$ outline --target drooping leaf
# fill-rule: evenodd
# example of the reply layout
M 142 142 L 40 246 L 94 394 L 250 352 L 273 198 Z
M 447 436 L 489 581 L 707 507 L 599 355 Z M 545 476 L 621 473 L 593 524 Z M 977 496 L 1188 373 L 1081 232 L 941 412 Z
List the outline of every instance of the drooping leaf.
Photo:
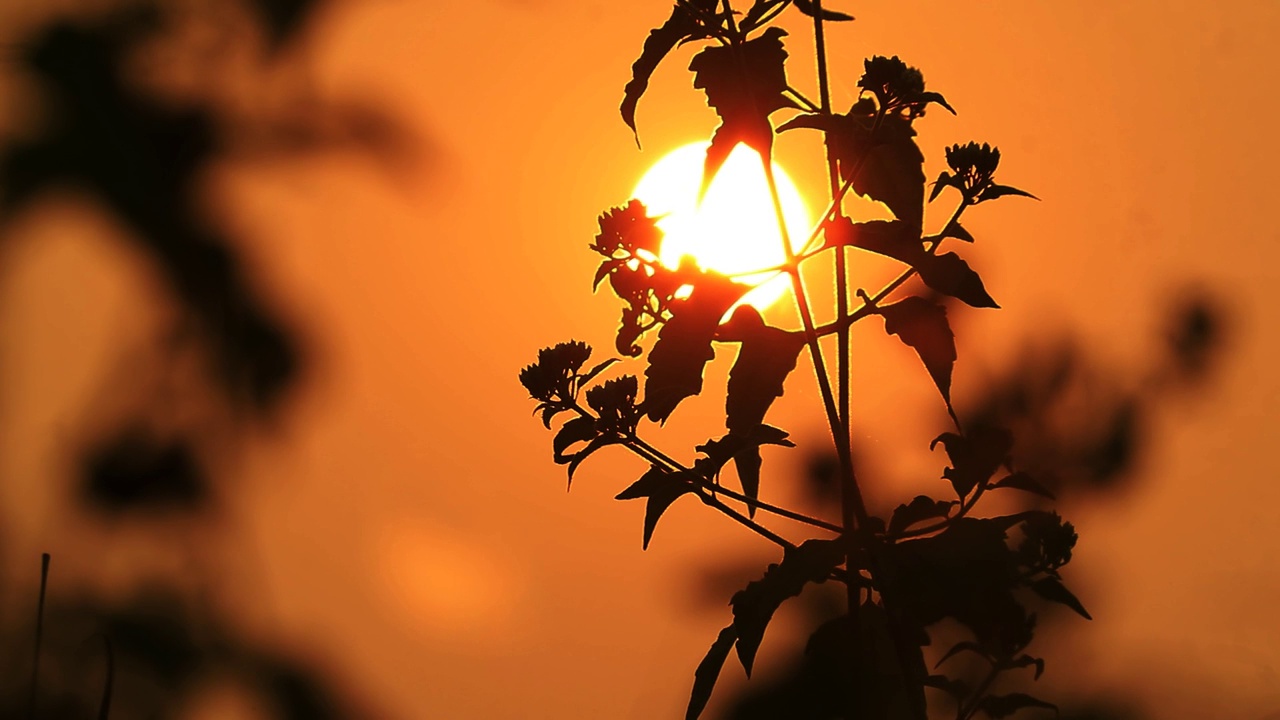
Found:
M 898 115 L 885 116 L 874 133 L 876 112 L 874 100 L 866 98 L 858 101 L 847 114 L 830 116 L 814 115 L 799 115 L 778 128 L 780 132 L 796 128 L 815 128 L 825 132 L 829 149 L 838 164 L 842 179 L 847 182 L 852 178 L 852 187 L 857 193 L 885 204 L 897 218 L 913 228 L 922 227 L 925 177 L 923 171 L 924 158 L 914 139 L 916 133 L 908 120 Z
M 844 560 L 844 554 L 840 542 L 836 540 L 809 540 L 795 548 L 786 548 L 782 562 L 770 565 L 761 579 L 752 582 L 733 596 L 731 603 L 734 617 L 733 626 L 738 636 L 737 653 L 746 673 L 750 676 L 757 651 L 768 624 L 774 613 L 785 600 L 799 594 L 807 584 L 824 582 L 834 568 Z
M 972 307 L 981 308 L 999 308 L 998 304 L 989 295 L 977 273 L 970 268 L 966 262 L 953 252 L 949 252 L 942 255 L 933 255 L 925 254 L 915 265 L 922 280 L 934 290 L 961 300 Z
M 945 308 L 924 298 L 913 296 L 887 306 L 880 307 L 878 311 L 884 317 L 886 333 L 898 336 L 907 345 L 916 351 L 939 390 L 949 410 L 951 406 L 950 393 L 952 369 L 957 356 L 953 334 L 947 320 Z
M 994 720 L 999 720 L 1023 709 L 1034 708 L 1052 710 L 1055 715 L 1059 714 L 1057 706 L 1023 693 L 1012 693 L 1005 695 L 984 697 L 977 705 L 977 710 L 987 715 Z
M 851 21 L 855 18 L 847 14 L 831 10 L 824 7 L 821 12 L 821 19 L 825 21 Z M 794 4 L 802 13 L 810 17 L 816 17 L 818 8 L 812 0 L 795 0 Z
M 674 48 L 683 41 L 700 34 L 700 25 L 688 9 L 677 3 L 670 16 L 663 25 L 651 31 L 644 43 L 640 57 L 632 64 L 632 77 L 624 89 L 624 97 L 620 107 L 620 112 L 624 121 L 633 131 L 639 144 L 635 115 L 638 102 L 648 86 L 649 79 L 663 58 Z M 690 4 L 699 9 L 709 12 L 714 11 L 717 0 L 689 0 Z
M 1059 579 L 1052 577 L 1046 577 L 1031 583 L 1031 588 L 1044 599 L 1067 606 L 1085 618 L 1091 620 L 1092 618 L 1077 597 L 1066 588 Z
M 924 683 L 925 686 L 941 690 L 953 697 L 957 702 L 961 702 L 968 698 L 971 691 L 969 685 L 964 680 L 949 678 L 944 675 L 934 674 L 927 677 Z
M 594 418 L 588 417 L 575 417 L 564 424 L 553 439 L 553 449 L 554 459 L 557 464 L 568 464 L 572 459 L 572 455 L 565 454 L 569 447 L 578 442 L 590 442 L 597 435 Z
M 570 487 L 574 475 L 579 465 L 595 452 L 606 446 L 619 443 L 619 439 L 613 436 L 601 435 L 592 440 L 583 450 L 576 453 L 569 457 L 567 470 L 568 474 L 568 480 Z
M 781 40 L 787 33 L 780 28 L 770 26 L 759 36 L 746 42 L 706 48 L 692 59 L 689 68 L 694 74 L 694 87 L 705 91 L 709 105 L 716 110 L 722 122 L 715 132 L 707 151 L 702 186 L 703 193 L 733 149 L 740 143 L 745 143 L 766 158 L 770 158 L 774 131 L 769 119 L 771 113 L 785 107 L 794 107 L 794 103 L 783 94 L 787 87 L 784 63 L 787 55 Z
M 758 311 L 750 305 L 741 305 L 735 311 L 729 322 L 721 327 L 717 336 L 721 341 L 741 342 L 741 348 L 729 376 L 726 401 L 726 427 L 733 433 L 747 433 L 761 424 L 768 409 L 776 398 L 782 396 L 784 381 L 797 364 L 798 356 L 805 343 L 803 335 L 765 325 Z
M 695 463 L 695 468 L 705 476 L 715 477 L 725 463 L 732 459 L 744 493 L 753 501 L 758 498 L 760 471 L 762 460 L 759 447 L 765 444 L 794 447 L 786 432 L 770 426 L 761 424 L 744 433 L 731 432 L 719 439 L 709 440 L 706 444 L 698 446 L 697 450 L 708 455 Z M 754 502 L 748 502 L 748 512 L 753 517 L 756 507 Z
M 680 473 L 670 473 L 654 465 L 637 481 L 617 495 L 615 499 L 622 500 L 647 498 L 644 524 L 643 549 L 647 549 L 657 523 L 661 516 L 674 501 L 683 495 L 692 492 L 694 488 L 689 479 Z
M 978 644 L 972 641 L 961 641 L 952 646 L 935 664 L 935 668 L 939 667 L 948 660 L 963 652 L 972 652 L 987 660 L 990 664 L 992 660 L 987 652 Z
M 714 357 L 712 342 L 721 318 L 749 287 L 731 281 L 716 273 L 708 272 L 701 275 L 687 298 L 672 300 L 669 306 L 671 315 L 660 331 L 656 342 L 648 357 L 649 365 L 646 371 L 645 395 L 642 407 L 651 421 L 664 422 L 682 400 L 701 392 L 703 367 Z
M 695 671 L 695 679 L 686 715 L 686 720 L 697 720 L 708 702 L 727 656 L 737 639 L 736 628 L 732 624 L 722 630 Z
M 897 535 L 912 525 L 921 522 L 932 519 L 940 519 L 948 516 L 952 507 L 956 505 L 956 501 L 941 501 L 922 495 L 914 498 L 910 503 L 899 505 L 893 514 L 888 525 L 888 534 Z
M 931 450 L 941 443 L 944 447 L 953 465 L 944 471 L 943 477 L 950 480 L 959 497 L 963 498 L 977 486 L 987 482 L 1000 466 L 1008 463 L 1013 444 L 1012 433 L 1002 428 L 987 426 L 973 428 L 964 436 L 953 433 L 944 433 L 936 438 L 930 445 Z
M 1014 187 L 1003 185 L 993 184 L 979 195 L 977 202 L 981 202 L 994 199 L 1005 196 L 1019 196 L 1039 200 L 1039 198 L 1032 194 Z
M 992 488 L 1009 488 L 1021 490 L 1042 496 L 1054 500 L 1054 494 L 1027 472 L 1017 472 L 1009 475 L 991 485 Z
M 1039 680 L 1045 669 L 1045 662 L 1043 659 L 1024 654 L 1014 660 L 1013 666 L 1018 668 L 1035 667 L 1034 679 Z

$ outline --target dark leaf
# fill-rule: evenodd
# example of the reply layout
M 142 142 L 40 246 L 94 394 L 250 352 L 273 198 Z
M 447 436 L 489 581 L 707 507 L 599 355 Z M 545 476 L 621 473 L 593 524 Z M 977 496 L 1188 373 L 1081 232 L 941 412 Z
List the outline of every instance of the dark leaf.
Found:
M 990 664 L 991 659 L 988 653 L 979 645 L 972 641 L 961 641 L 952 646 L 935 664 L 935 668 L 939 667 L 948 660 L 962 652 L 971 652 L 976 654 L 987 660 Z
M 785 5 L 791 0 L 756 0 L 739 22 L 738 25 L 742 33 L 748 33 L 758 27 L 762 21 L 772 13 Z
M 843 13 L 822 8 L 821 15 L 821 19 L 825 21 L 853 21 L 854 17 Z M 804 14 L 811 17 L 815 17 L 818 9 L 812 0 L 795 0 L 794 5 Z
M 970 268 L 966 262 L 952 251 L 942 255 L 926 255 L 916 266 L 922 280 L 931 288 L 939 292 L 959 299 L 972 307 L 983 308 L 1000 308 L 987 292 L 979 276 Z
M 912 638 L 901 617 L 892 618 L 882 605 L 864 602 L 858 613 L 856 654 L 850 652 L 855 630 L 848 615 L 827 622 L 812 635 L 805 649 L 806 661 L 817 666 L 814 673 L 821 682 L 817 689 L 824 700 L 819 713 L 800 715 L 781 714 L 777 717 L 803 717 L 824 718 L 847 717 L 851 704 L 858 710 L 853 717 L 902 720 L 926 717 L 925 685 L 928 675 L 919 641 L 928 642 L 927 636 Z
M 926 256 L 918 229 L 897 220 L 891 221 L 878 220 L 859 223 L 853 223 L 849 218 L 842 216 L 827 223 L 824 229 L 826 245 L 855 247 L 886 256 L 913 266 L 918 265 Z
M 671 473 L 657 467 L 652 467 L 638 480 L 614 498 L 621 500 L 647 498 L 644 523 L 643 550 L 647 548 L 657 523 L 661 516 L 672 503 L 682 495 L 692 492 L 694 487 L 682 473 Z
M 950 393 L 952 369 L 957 356 L 953 335 L 947 320 L 945 308 L 921 297 L 914 296 L 879 309 L 879 313 L 884 316 L 886 333 L 898 335 L 903 342 L 916 351 L 941 393 L 949 410 L 951 406 Z
M 640 57 L 632 64 L 632 77 L 625 87 L 620 111 L 625 123 L 633 130 L 639 143 L 635 119 L 635 113 L 639 100 L 647 88 L 649 80 L 661 60 L 678 44 L 699 32 L 699 25 L 689 11 L 677 4 L 671 15 L 663 25 L 651 31 L 644 43 Z M 709 11 L 714 10 L 717 0 L 691 0 L 694 6 Z
M 1035 666 L 1034 680 L 1039 680 L 1043 673 L 1045 668 L 1045 662 L 1043 659 L 1023 654 L 1014 661 L 1014 667 L 1023 668 Z
M 1012 488 L 1040 495 L 1054 500 L 1054 494 L 1027 472 L 1016 472 L 992 484 L 991 488 Z
M 799 353 L 806 343 L 802 335 L 765 325 L 758 311 L 750 305 L 741 305 L 735 311 L 729 322 L 720 328 L 717 338 L 723 341 L 740 342 L 741 348 L 729 376 L 726 401 L 726 426 L 730 432 L 748 433 L 763 422 L 765 414 L 775 399 L 783 394 L 785 379 L 796 366 Z
M 695 679 L 686 715 L 686 720 L 697 720 L 709 700 L 716 682 L 729 652 L 737 639 L 737 634 L 734 626 L 730 625 L 722 630 L 695 672 Z
M 582 375 L 578 381 L 579 387 L 584 386 L 606 369 L 615 363 L 619 362 L 619 358 L 611 358 L 595 366 L 585 374 Z
M 949 694 L 958 702 L 962 702 L 968 697 L 970 690 L 968 683 L 960 679 L 954 679 L 941 675 L 930 675 L 925 679 L 924 686 L 941 690 Z
M 838 165 L 842 179 L 853 182 L 852 188 L 860 194 L 885 204 L 897 218 L 914 228 L 922 227 L 924 195 L 923 155 L 913 140 L 916 134 L 908 120 L 898 115 L 890 115 L 883 118 L 878 129 L 873 133 L 876 113 L 873 100 L 863 99 L 854 105 L 848 114 L 828 117 L 817 115 L 800 115 L 779 127 L 779 132 L 796 128 L 813 128 L 823 130 L 827 135 L 827 144 Z
M 977 202 L 990 200 L 1009 195 L 1026 197 L 1039 200 L 1039 198 L 1028 192 L 1013 187 L 1002 185 L 991 185 L 979 195 Z
M 1044 599 L 1068 606 L 1086 619 L 1093 619 L 1076 596 L 1067 589 L 1058 578 L 1046 577 L 1031 583 L 1031 588 Z
M 894 512 L 888 525 L 888 533 L 896 536 L 913 524 L 936 518 L 944 518 L 948 516 L 956 501 L 941 501 L 923 495 L 915 497 L 909 504 L 900 504 Z
M 977 710 L 996 720 L 1006 717 L 1020 710 L 1030 708 L 1036 708 L 1053 710 L 1056 716 L 1059 710 L 1056 705 L 1038 699 L 1023 693 L 1012 693 L 1007 695 L 997 696 L 989 696 L 981 700 L 977 706 Z
M 758 495 L 760 469 L 762 462 L 759 450 L 760 446 L 765 444 L 794 447 L 794 443 L 788 440 L 786 431 L 762 424 L 744 433 L 729 433 L 719 439 L 710 440 L 696 449 L 708 456 L 695 462 L 695 468 L 702 474 L 710 478 L 716 477 L 725 463 L 732 459 L 745 494 L 754 500 Z M 755 504 L 748 504 L 748 512 L 754 516 Z
M 936 92 L 925 92 L 915 98 L 915 101 L 923 107 L 929 103 L 934 103 L 943 107 L 953 115 L 957 114 L 953 107 L 951 107 L 942 95 Z
M 721 318 L 749 287 L 731 282 L 722 275 L 708 272 L 702 275 L 687 298 L 674 300 L 670 304 L 671 317 L 663 326 L 648 359 L 649 365 L 646 371 L 645 396 L 642 406 L 650 420 L 665 422 L 681 400 L 701 392 L 703 367 L 714 357 L 712 342 Z
M 942 234 L 942 237 L 947 237 L 959 239 L 971 243 L 975 242 L 975 238 L 958 222 L 952 222 L 945 230 Z
M 1014 440 L 1008 430 L 987 426 L 977 426 L 964 436 L 953 433 L 943 433 L 931 443 L 931 449 L 942 443 L 953 465 L 944 471 L 943 477 L 950 480 L 958 495 L 963 498 L 976 486 L 987 482 L 1000 466 L 1007 463 Z
M 707 151 L 702 186 L 703 192 L 732 150 L 740 143 L 745 143 L 766 158 L 770 157 L 774 132 L 768 116 L 778 109 L 795 105 L 782 94 L 787 87 L 784 65 L 787 54 L 780 39 L 787 33 L 778 27 L 769 27 L 757 38 L 738 44 L 708 47 L 693 58 L 688 69 L 694 72 L 694 87 L 705 91 L 709 105 L 715 109 L 722 122 L 715 132 Z
M 593 440 L 581 451 L 573 456 L 568 465 L 567 471 L 568 475 L 568 481 L 570 486 L 575 472 L 579 465 L 592 454 L 598 450 L 609 445 L 619 442 L 617 438 L 606 436 L 599 436 Z
M 954 187 L 963 190 L 962 178 L 954 176 L 947 171 L 942 171 L 933 186 L 928 198 L 929 202 L 933 202 L 945 187 Z
M 751 674 L 755 656 L 768 624 L 777 608 L 787 599 L 798 595 L 807 583 L 824 583 L 832 570 L 844 560 L 844 552 L 837 540 L 808 540 L 798 547 L 785 549 L 782 562 L 770 565 L 761 579 L 748 584 L 746 588 L 735 594 L 731 601 L 734 616 L 733 627 L 738 635 L 737 652 L 747 674 Z
M 595 420 L 590 417 L 581 416 L 572 419 L 565 423 L 557 433 L 553 441 L 553 447 L 554 459 L 557 464 L 568 464 L 573 460 L 573 454 L 565 455 L 568 448 L 579 442 L 588 442 L 596 438 Z

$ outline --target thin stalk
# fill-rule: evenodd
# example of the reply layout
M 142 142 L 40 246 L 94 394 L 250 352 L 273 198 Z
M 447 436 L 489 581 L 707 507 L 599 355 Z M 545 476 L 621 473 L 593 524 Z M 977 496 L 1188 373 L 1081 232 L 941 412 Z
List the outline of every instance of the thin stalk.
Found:
M 29 718 L 33 720 L 36 716 L 39 680 L 40 656 L 43 637 L 43 625 L 49 570 L 51 558 L 50 553 L 43 553 L 41 559 L 41 575 L 35 633 L 35 641 L 29 702 Z

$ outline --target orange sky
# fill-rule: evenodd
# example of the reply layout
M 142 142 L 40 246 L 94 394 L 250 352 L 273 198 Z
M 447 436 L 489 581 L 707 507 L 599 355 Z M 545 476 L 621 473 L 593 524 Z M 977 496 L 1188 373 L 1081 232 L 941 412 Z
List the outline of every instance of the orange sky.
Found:
M 616 108 L 644 34 L 670 11 L 665 0 L 621 4 L 590 0 L 360 1 L 334 4 L 306 38 L 321 92 L 382 100 L 428 147 L 425 171 L 403 184 L 367 159 L 343 154 L 293 162 L 228 162 L 208 179 L 226 222 L 243 236 L 254 271 L 315 351 L 315 368 L 279 430 L 244 440 L 229 463 L 241 491 L 218 525 L 223 600 L 243 607 L 250 626 L 313 651 L 396 718 L 656 718 L 681 716 L 695 665 L 729 614 L 694 605 L 687 584 L 698 566 L 770 549 L 694 503 L 671 509 L 647 553 L 640 552 L 641 507 L 611 500 L 641 466 L 620 453 L 585 465 L 571 495 L 515 374 L 542 346 L 574 337 L 610 350 L 618 305 L 608 294 L 590 295 L 595 215 L 624 201 L 644 169 L 664 151 L 708 135 L 716 121 L 684 71 L 692 50 L 676 53 L 660 70 L 637 115 L 645 151 L 639 153 Z M 1192 280 L 1221 294 L 1232 313 L 1233 345 L 1208 395 L 1174 401 L 1152 421 L 1161 439 L 1134 491 L 1104 506 L 1066 509 L 1082 534 L 1072 572 L 1089 577 L 1086 601 L 1094 615 L 1049 662 L 1048 681 L 1059 688 L 1136 688 L 1161 718 L 1258 717 L 1280 711 L 1280 576 L 1273 569 L 1280 488 L 1273 480 L 1279 394 L 1278 240 L 1269 194 L 1280 163 L 1280 64 L 1275 54 L 1280 8 L 1275 2 L 917 2 L 859 2 L 856 22 L 831 31 L 835 104 L 848 106 L 865 54 L 896 54 L 919 67 L 961 114 L 931 113 L 921 125 L 929 178 L 942 169 L 941 147 L 971 139 L 1000 145 L 1002 178 L 1044 199 L 980 208 L 966 224 L 981 240 L 968 256 L 1005 310 L 968 314 L 958 333 L 957 397 L 1037 328 L 1071 327 L 1103 358 L 1136 363 L 1157 339 L 1164 295 Z M 36 483 L 67 471 L 57 449 L 116 359 L 121 333 L 145 334 L 148 284 L 114 243 L 110 220 L 67 199 L 21 222 L 0 271 L 1 471 L 12 553 L 51 549 L 68 567 L 124 579 L 139 552 L 159 564 L 178 562 L 129 535 L 93 530 L 76 539 L 60 531 L 57 488 Z M 875 445 L 871 420 L 900 398 L 931 402 L 924 374 L 884 384 L 901 355 L 867 357 L 853 404 Z M 721 432 L 715 398 L 691 402 L 660 436 L 673 449 Z M 822 439 L 813 390 L 797 382 L 779 406 L 777 423 L 808 442 Z M 814 198 L 824 187 L 809 144 L 780 140 L 779 159 Z M 793 84 L 812 88 L 802 25 L 791 36 Z M 891 441 L 937 409 L 908 407 L 884 428 Z M 912 432 L 916 448 L 936 432 Z

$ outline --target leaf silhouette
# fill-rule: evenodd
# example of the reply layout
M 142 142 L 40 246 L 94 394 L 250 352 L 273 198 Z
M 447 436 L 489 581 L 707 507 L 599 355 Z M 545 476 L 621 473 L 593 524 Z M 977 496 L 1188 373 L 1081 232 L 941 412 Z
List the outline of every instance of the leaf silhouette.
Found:
M 922 495 L 916 497 L 908 504 L 902 504 L 895 510 L 888 525 L 888 534 L 897 535 L 912 525 L 927 520 L 947 517 L 956 501 L 941 501 Z
M 572 456 L 565 454 L 567 449 L 578 442 L 589 442 L 596 437 L 595 422 L 592 417 L 576 417 L 565 423 L 553 438 L 553 453 L 556 464 L 567 464 L 572 460 Z
M 1012 693 L 1007 695 L 995 696 L 988 696 L 978 703 L 977 710 L 986 714 L 994 720 L 999 720 L 1023 709 L 1030 708 L 1037 708 L 1053 710 L 1056 716 L 1059 708 L 1055 705 L 1023 693 Z
M 749 287 L 731 281 L 718 273 L 708 272 L 701 274 L 687 298 L 673 300 L 669 303 L 670 317 L 659 332 L 658 339 L 649 354 L 649 365 L 646 371 L 645 396 L 642 408 L 651 420 L 665 422 L 681 400 L 701 392 L 703 367 L 714 357 L 712 342 L 721 318 Z
M 1058 578 L 1050 577 L 1045 577 L 1031 584 L 1031 588 L 1044 599 L 1067 606 L 1085 618 L 1093 619 L 1076 596 L 1067 589 Z
M 825 581 L 833 569 L 843 561 L 843 551 L 838 540 L 809 540 L 795 548 L 786 548 L 782 562 L 770 565 L 761 579 L 751 582 L 731 599 L 734 617 L 733 626 L 738 636 L 737 653 L 748 676 L 750 676 L 756 653 L 768 624 L 777 608 L 787 599 L 798 595 L 807 583 L 819 583 Z
M 640 57 L 632 64 L 632 77 L 624 89 L 624 98 L 619 109 L 624 121 L 633 131 L 639 144 L 635 115 L 639 100 L 648 87 L 649 79 L 663 58 L 675 47 L 683 41 L 700 35 L 701 26 L 685 4 L 706 12 L 714 11 L 717 0 L 690 0 L 686 3 L 677 2 L 670 16 L 663 25 L 650 31 L 644 43 Z
M 697 720 L 708 702 L 727 656 L 737 639 L 736 628 L 732 624 L 722 630 L 695 671 L 695 679 L 686 715 L 686 720 Z
M 843 13 L 822 8 L 821 13 L 821 19 L 825 21 L 853 21 L 854 17 Z M 794 4 L 802 13 L 810 17 L 815 17 L 817 14 L 817 9 L 812 0 L 795 0 Z
M 797 128 L 813 128 L 825 131 L 829 150 L 838 163 L 841 176 L 847 183 L 852 177 L 854 191 L 862 195 L 885 204 L 897 218 L 914 228 L 922 227 L 925 177 L 923 171 L 924 158 L 914 139 L 916 133 L 908 120 L 898 115 L 888 115 L 882 118 L 879 127 L 875 128 L 875 102 L 868 98 L 864 98 L 855 103 L 848 114 L 831 116 L 813 115 L 800 115 L 779 127 L 779 132 Z
M 942 395 L 949 411 L 951 407 L 950 390 L 953 365 L 957 358 L 953 334 L 948 323 L 945 308 L 924 298 L 914 296 L 881 308 L 877 311 L 884 317 L 886 333 L 897 336 L 907 345 L 916 351 Z
M 644 524 L 643 549 L 647 549 L 657 523 L 661 516 L 672 503 L 681 496 L 693 491 L 693 485 L 680 473 L 670 473 L 654 465 L 637 481 L 617 495 L 615 499 L 622 500 L 647 498 Z
M 796 366 L 799 353 L 806 343 L 802 335 L 766 325 L 757 310 L 749 305 L 741 305 L 735 311 L 729 322 L 720 328 L 717 338 L 722 341 L 741 342 L 741 348 L 729 376 L 726 401 L 726 427 L 733 433 L 747 433 L 761 424 L 768 409 L 775 399 L 783 395 L 785 379 Z
M 695 468 L 708 478 L 715 478 L 724 464 L 732 459 L 744 492 L 752 501 L 758 498 L 760 470 L 762 462 L 759 450 L 760 446 L 766 444 L 794 447 L 785 431 L 766 425 L 760 424 L 746 432 L 731 432 L 719 439 L 709 440 L 706 444 L 698 446 L 697 450 L 708 455 L 695 463 Z M 748 503 L 748 513 L 753 516 L 756 509 L 754 503 Z
M 784 64 L 787 56 L 781 40 L 787 33 L 778 27 L 769 27 L 758 37 L 744 42 L 706 48 L 692 59 L 688 69 L 694 72 L 694 87 L 705 91 L 709 105 L 715 109 L 722 122 L 713 135 L 705 160 L 702 193 L 733 149 L 740 143 L 745 143 L 766 158 L 770 158 L 774 131 L 768 116 L 776 110 L 795 105 L 782 94 L 787 88 Z
M 925 686 L 941 690 L 952 696 L 957 703 L 963 702 L 970 694 L 970 688 L 967 682 L 960 679 L 955 679 L 949 678 L 944 675 L 934 674 L 927 677 L 924 682 Z
M 963 436 L 952 433 L 943 433 L 931 443 L 931 449 L 942 443 L 953 465 L 944 470 L 944 477 L 950 480 L 959 497 L 965 497 L 976 486 L 987 482 L 1000 466 L 1008 463 L 1014 440 L 1008 430 L 989 426 L 979 426 Z
M 1040 495 L 1050 499 L 1055 499 L 1053 493 L 1031 475 L 1025 472 L 1015 472 L 991 485 L 992 488 L 1012 488 Z
M 972 307 L 981 308 L 1000 308 L 987 292 L 979 276 L 970 268 L 966 262 L 952 251 L 942 255 L 925 255 L 916 267 L 922 280 L 930 287 L 939 292 L 959 299 Z

